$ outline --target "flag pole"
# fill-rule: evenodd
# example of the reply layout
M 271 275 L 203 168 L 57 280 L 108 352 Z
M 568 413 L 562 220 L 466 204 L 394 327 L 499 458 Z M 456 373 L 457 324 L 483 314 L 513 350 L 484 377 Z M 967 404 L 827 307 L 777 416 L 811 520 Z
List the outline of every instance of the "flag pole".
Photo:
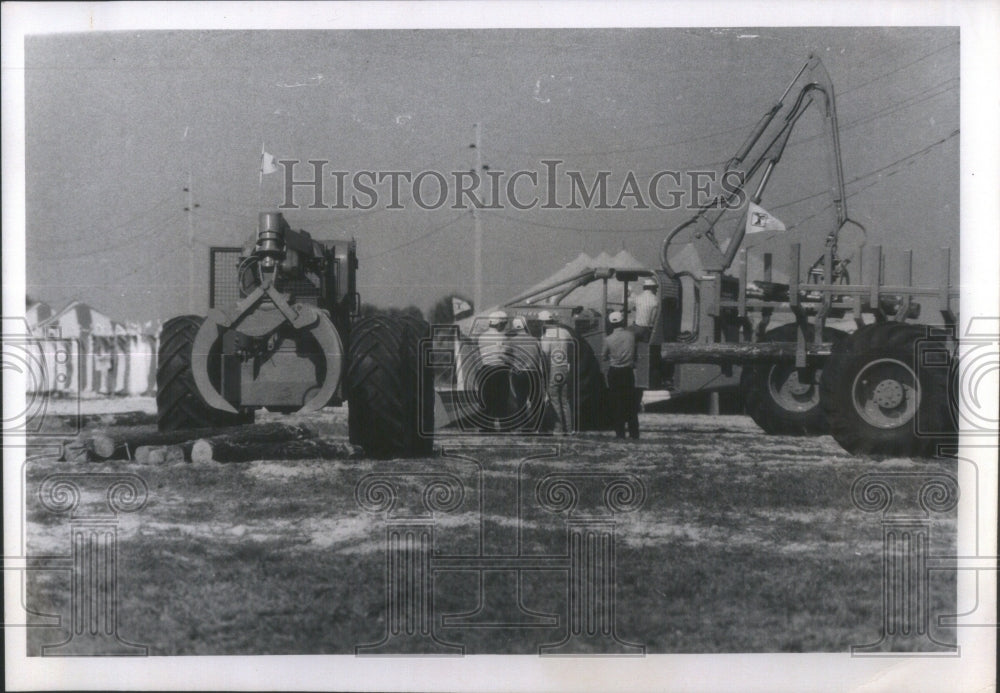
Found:
M 262 140 L 261 154 L 259 160 L 259 176 L 258 199 L 258 211 L 263 211 L 263 192 L 262 188 L 264 159 L 265 151 L 265 142 Z
M 473 203 L 474 239 L 474 310 L 483 311 L 483 237 L 482 226 L 478 207 Z M 481 138 L 481 123 L 474 123 L 475 142 L 474 146 L 476 155 L 475 162 L 475 181 L 481 175 L 482 169 Z
M 194 285 L 195 281 L 194 223 L 193 214 L 194 205 L 193 196 L 193 180 L 192 173 L 189 166 L 186 189 L 187 195 L 187 206 L 185 209 L 187 213 L 187 219 L 188 235 L 187 239 L 188 261 L 188 311 L 192 314 L 196 312 L 195 305 Z

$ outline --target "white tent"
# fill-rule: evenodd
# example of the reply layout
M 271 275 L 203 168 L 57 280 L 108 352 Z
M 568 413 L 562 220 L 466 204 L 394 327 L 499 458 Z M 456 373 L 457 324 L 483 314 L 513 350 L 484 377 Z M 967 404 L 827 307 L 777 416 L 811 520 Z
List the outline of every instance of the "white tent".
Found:
M 44 302 L 30 301 L 26 307 L 25 318 L 29 326 L 33 327 L 48 319 L 52 316 L 52 309 L 50 305 Z
M 80 301 L 72 301 L 61 310 L 42 319 L 43 311 L 29 312 L 29 325 L 34 335 L 39 338 L 47 375 L 40 379 L 37 387 L 43 387 L 49 391 L 101 395 L 137 395 L 155 392 L 155 369 L 156 335 L 140 326 L 116 321 L 103 313 Z
M 521 295 L 535 293 L 546 287 L 571 278 L 590 269 L 607 268 L 634 270 L 648 270 L 659 269 L 658 262 L 655 266 L 641 262 L 625 249 L 613 255 L 603 251 L 594 257 L 582 252 L 552 274 L 524 291 Z M 563 305 L 574 305 L 600 310 L 603 298 L 603 282 L 595 281 L 577 288 L 561 300 Z M 750 248 L 748 254 L 748 281 L 762 280 L 764 276 L 764 249 Z M 689 245 L 681 248 L 675 256 L 675 268 L 696 270 L 702 265 L 693 247 Z M 788 277 L 785 267 L 789 258 L 775 256 L 772 261 L 771 281 L 777 283 L 788 283 Z M 477 319 L 481 321 L 501 306 L 493 306 L 456 322 L 462 331 L 467 335 Z M 612 279 L 608 284 L 608 300 L 610 304 L 621 305 L 623 298 L 622 283 Z M 742 254 L 739 254 L 727 274 L 738 277 L 741 270 Z M 634 282 L 629 285 L 630 298 L 642 289 Z M 554 303 L 555 296 L 541 300 L 540 305 Z
M 772 282 L 781 283 L 788 283 L 787 267 L 789 260 L 787 248 L 782 253 L 775 255 L 773 249 L 749 247 L 747 255 L 747 277 L 750 282 L 764 279 L 764 253 L 772 252 L 772 261 L 771 265 Z M 693 244 L 681 245 L 670 257 L 671 267 L 677 272 L 687 271 L 699 276 L 703 264 Z M 733 276 L 740 276 L 742 261 L 742 252 L 737 254 L 732 265 L 726 273 Z
M 144 325 L 128 324 L 129 338 L 129 359 L 127 391 L 134 395 L 155 392 L 156 384 L 155 380 L 157 341 L 159 326 L 147 321 Z

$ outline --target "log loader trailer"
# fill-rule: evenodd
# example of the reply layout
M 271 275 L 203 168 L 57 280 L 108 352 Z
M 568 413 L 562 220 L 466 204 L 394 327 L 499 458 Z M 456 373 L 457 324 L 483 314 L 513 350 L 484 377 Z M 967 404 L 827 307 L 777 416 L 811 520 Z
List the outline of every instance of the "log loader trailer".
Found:
M 427 323 L 411 317 L 376 316 L 359 319 L 360 298 L 356 288 L 357 259 L 355 241 L 315 241 L 307 232 L 291 229 L 281 213 L 261 212 L 257 229 L 242 248 L 218 247 L 211 248 L 209 313 L 205 316 L 185 315 L 168 320 L 161 329 L 157 363 L 158 428 L 162 431 L 194 427 L 238 425 L 253 422 L 255 409 L 283 412 L 309 412 L 348 401 L 349 439 L 372 456 L 423 455 L 432 451 L 433 389 L 420 379 L 430 376 L 419 360 L 420 343 L 430 333 Z
M 724 170 L 739 172 L 741 185 L 701 207 L 692 217 L 672 230 L 662 242 L 660 262 L 666 280 L 678 289 L 679 303 L 693 302 L 686 326 L 682 315 L 673 339 L 665 339 L 659 351 L 660 364 L 713 363 L 725 370 L 742 365 L 740 384 L 747 413 L 768 433 L 830 433 L 847 452 L 880 455 L 932 455 L 940 442 L 953 440 L 958 425 L 954 396 L 957 374 L 956 312 L 958 289 L 952 286 L 950 250 L 941 249 L 939 283 L 934 286 L 913 286 L 911 251 L 904 251 L 904 283 L 886 286 L 884 261 L 880 245 L 865 253 L 866 230 L 849 218 L 833 84 L 820 59 L 812 54 L 775 104 L 764 115 Z M 767 255 L 761 282 L 748 282 L 749 257 L 743 245 L 746 223 L 736 225 L 725 246 L 718 234 L 719 222 L 729 205 L 755 181 L 746 215 L 754 214 L 797 122 L 813 104 L 822 116 L 827 151 L 830 202 L 836 217 L 825 238 L 823 254 L 802 273 L 800 244 L 790 243 L 786 285 L 772 282 Z M 940 318 L 937 326 L 914 323 L 922 310 L 917 298 L 936 302 Z M 787 324 L 768 330 L 775 315 L 791 318 Z M 739 277 L 725 274 L 740 254 Z M 844 235 L 853 236 L 853 249 L 843 253 Z M 848 330 L 836 330 L 826 323 L 842 319 Z M 798 86 L 796 99 L 787 107 L 784 100 Z
M 604 386 L 598 359 L 606 333 L 605 317 L 613 310 L 629 311 L 629 284 L 651 276 L 658 282 L 661 309 L 648 341 L 641 342 L 635 368 L 637 388 L 665 391 L 672 397 L 738 387 L 747 413 L 767 434 L 830 434 L 850 453 L 881 455 L 933 454 L 936 443 L 953 440 L 956 428 L 955 380 L 957 375 L 956 313 L 958 291 L 950 282 L 950 250 L 941 249 L 939 284 L 932 286 L 912 285 L 912 252 L 904 252 L 904 282 L 885 284 L 885 262 L 879 245 L 862 252 L 867 231 L 848 216 L 833 84 L 819 57 L 811 56 L 773 106 L 761 118 L 722 174 L 740 182 L 698 209 L 692 217 L 669 232 L 663 241 L 657 270 L 594 267 L 512 299 L 503 306 L 509 316 L 522 316 L 536 335 L 542 330 L 536 319 L 542 309 L 555 313 L 577 336 L 575 390 L 580 428 L 603 428 Z M 774 282 L 771 254 L 762 256 L 763 276 L 750 282 L 748 275 L 749 256 L 743 245 L 747 216 L 723 238 L 721 218 L 748 200 L 746 215 L 754 213 L 798 121 L 813 104 L 822 116 L 828 153 L 830 198 L 836 219 L 826 236 L 822 256 L 807 268 L 802 264 L 800 243 L 790 243 L 786 282 Z M 574 291 L 593 282 L 604 282 L 599 305 L 573 305 Z M 915 298 L 936 302 L 941 318 L 939 326 L 916 324 L 921 308 Z M 455 391 L 454 381 L 475 382 L 475 376 L 468 373 L 438 387 L 448 401 L 472 402 L 476 397 Z M 739 258 L 737 276 L 727 273 Z M 786 98 L 797 87 L 795 99 L 786 106 Z M 844 253 L 845 237 L 855 246 Z M 835 320 L 844 330 L 827 325 Z

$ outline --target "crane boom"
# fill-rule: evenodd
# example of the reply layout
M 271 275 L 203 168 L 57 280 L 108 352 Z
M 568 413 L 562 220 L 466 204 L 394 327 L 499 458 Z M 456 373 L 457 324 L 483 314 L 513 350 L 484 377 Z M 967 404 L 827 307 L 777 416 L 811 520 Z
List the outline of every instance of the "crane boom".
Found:
M 764 115 L 736 153 L 726 164 L 724 176 L 738 171 L 745 160 L 749 161 L 740 174 L 739 184 L 726 190 L 698 209 L 694 216 L 673 229 L 664 240 L 661 247 L 661 263 L 665 272 L 672 278 L 684 272 L 698 277 L 703 272 L 722 273 L 730 267 L 743 242 L 745 225 L 738 227 L 724 249 L 715 232 L 716 225 L 737 200 L 747 199 L 759 204 L 775 168 L 780 161 L 791 134 L 799 120 L 815 101 L 822 112 L 828 150 L 830 189 L 838 225 L 827 237 L 826 243 L 835 250 L 840 230 L 850 221 L 848 215 L 833 84 L 819 57 L 811 55 L 778 100 Z M 688 245 L 693 246 L 699 266 L 692 266 L 692 254 L 688 253 L 681 261 L 687 261 L 687 266 L 681 268 L 674 252 Z M 797 84 L 801 84 L 795 100 L 789 108 L 784 101 Z M 746 188 L 754 178 L 758 181 L 753 193 L 748 196 Z M 786 115 L 775 124 L 776 117 L 784 111 Z

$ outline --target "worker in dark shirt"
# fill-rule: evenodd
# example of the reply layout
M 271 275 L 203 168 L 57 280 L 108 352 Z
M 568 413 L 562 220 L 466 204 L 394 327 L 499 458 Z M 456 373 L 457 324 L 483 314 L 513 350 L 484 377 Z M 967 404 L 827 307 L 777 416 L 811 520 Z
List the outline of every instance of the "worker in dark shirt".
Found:
M 608 364 L 607 379 L 609 390 L 609 404 L 617 438 L 624 438 L 627 423 L 630 437 L 635 440 L 639 437 L 638 414 L 636 405 L 634 368 L 636 356 L 636 338 L 632 331 L 625 329 L 622 312 L 614 311 L 608 317 L 608 321 L 614 331 L 605 339 L 602 355 L 603 360 Z
M 502 430 L 510 391 L 510 364 L 508 340 L 506 335 L 507 315 L 503 310 L 492 312 L 489 316 L 488 329 L 478 336 L 479 359 L 477 371 L 477 379 L 484 407 L 484 414 L 489 425 L 481 428 L 485 432 L 498 432 Z
M 525 318 L 519 316 L 512 319 L 508 339 L 509 355 L 511 367 L 511 383 L 516 402 L 515 417 L 515 425 L 523 430 L 534 431 L 538 429 L 545 401 L 545 379 L 543 375 L 544 359 L 539 339 L 533 336 L 528 330 Z

